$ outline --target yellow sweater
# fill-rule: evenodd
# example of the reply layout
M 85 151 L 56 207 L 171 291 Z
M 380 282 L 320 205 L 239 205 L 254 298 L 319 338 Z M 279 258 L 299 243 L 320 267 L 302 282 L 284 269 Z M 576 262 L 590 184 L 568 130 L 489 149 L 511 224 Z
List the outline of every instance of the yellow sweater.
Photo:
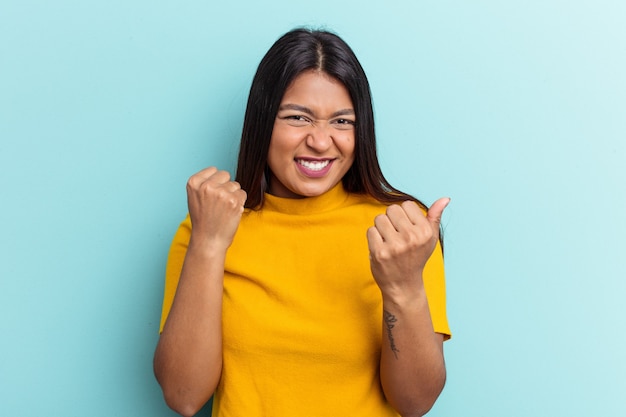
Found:
M 398 416 L 385 400 L 380 386 L 378 370 L 382 336 L 382 296 L 370 272 L 366 231 L 372 224 L 375 216 L 385 211 L 386 206 L 368 197 L 349 194 L 339 185 L 322 196 L 297 200 L 266 195 L 264 207 L 259 211 L 246 210 L 226 258 L 223 301 L 223 372 L 214 399 L 213 415 L 218 417 L 295 416 L 331 417 L 346 416 L 373 417 Z M 425 268 L 424 280 L 435 331 L 450 335 L 446 317 L 443 261 L 439 245 Z M 161 329 L 170 310 L 190 235 L 191 225 L 188 217 L 181 225 L 174 239 L 168 262 Z

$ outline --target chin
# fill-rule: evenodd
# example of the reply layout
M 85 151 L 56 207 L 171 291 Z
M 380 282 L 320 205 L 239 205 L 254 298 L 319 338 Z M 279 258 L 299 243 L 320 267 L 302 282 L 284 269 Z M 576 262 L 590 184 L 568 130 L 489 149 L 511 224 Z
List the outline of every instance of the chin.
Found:
M 316 197 L 322 195 L 327 192 L 331 188 L 321 187 L 316 187 L 314 188 L 309 188 L 297 189 L 293 191 L 292 190 L 293 194 L 300 196 L 303 198 L 310 197 Z

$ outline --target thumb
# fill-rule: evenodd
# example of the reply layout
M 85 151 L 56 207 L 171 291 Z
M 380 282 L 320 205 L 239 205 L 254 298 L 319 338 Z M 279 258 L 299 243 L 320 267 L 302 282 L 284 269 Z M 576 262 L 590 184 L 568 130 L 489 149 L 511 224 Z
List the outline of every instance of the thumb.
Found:
M 439 199 L 433 203 L 428 211 L 427 216 L 428 221 L 432 224 L 439 228 L 443 211 L 446 208 L 450 201 L 450 198 L 446 197 Z

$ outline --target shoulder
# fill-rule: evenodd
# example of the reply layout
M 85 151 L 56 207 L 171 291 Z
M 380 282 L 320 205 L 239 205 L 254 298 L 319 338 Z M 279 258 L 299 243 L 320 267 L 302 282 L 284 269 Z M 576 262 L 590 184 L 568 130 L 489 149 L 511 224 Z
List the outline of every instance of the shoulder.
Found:
M 367 194 L 363 194 L 349 193 L 347 201 L 349 205 L 365 207 L 373 208 L 378 209 L 384 209 L 393 203 L 388 203 L 382 202 L 378 200 L 372 196 Z

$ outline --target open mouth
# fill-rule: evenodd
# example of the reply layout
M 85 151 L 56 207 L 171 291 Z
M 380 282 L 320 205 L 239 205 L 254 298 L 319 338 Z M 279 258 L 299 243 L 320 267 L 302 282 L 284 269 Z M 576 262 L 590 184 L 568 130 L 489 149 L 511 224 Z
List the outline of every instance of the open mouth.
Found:
M 315 161 L 299 159 L 296 159 L 296 162 L 308 170 L 313 171 L 321 171 L 325 168 L 330 164 L 331 160 L 325 160 Z

